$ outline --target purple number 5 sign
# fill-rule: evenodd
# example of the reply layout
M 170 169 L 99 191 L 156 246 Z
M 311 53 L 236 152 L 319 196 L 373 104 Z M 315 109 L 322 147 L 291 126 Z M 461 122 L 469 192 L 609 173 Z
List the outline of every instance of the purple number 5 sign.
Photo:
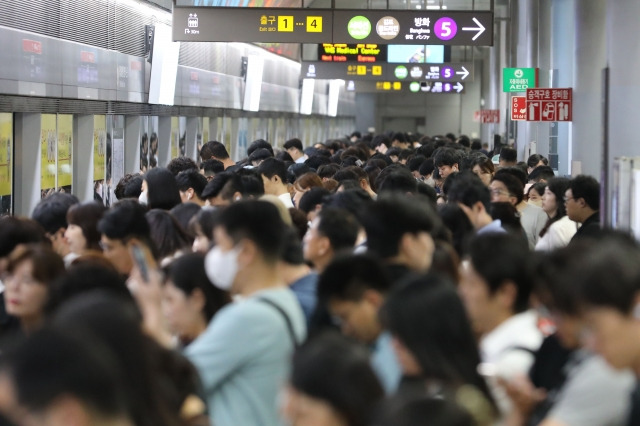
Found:
M 447 41 L 455 37 L 457 30 L 457 24 L 452 18 L 444 17 L 437 20 L 434 26 L 434 30 L 435 34 L 439 39 Z

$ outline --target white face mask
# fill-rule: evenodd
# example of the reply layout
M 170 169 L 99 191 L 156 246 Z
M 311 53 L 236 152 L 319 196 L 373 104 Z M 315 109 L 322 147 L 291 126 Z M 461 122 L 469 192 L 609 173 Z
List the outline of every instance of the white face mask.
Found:
M 148 200 L 147 191 L 142 191 L 138 199 L 140 204 L 142 205 L 146 205 L 148 204 Z
M 230 290 L 235 279 L 238 269 L 238 262 L 237 258 L 239 253 L 239 249 L 235 248 L 224 253 L 220 248 L 216 246 L 207 253 L 205 260 L 205 270 L 208 278 L 214 285 L 220 289 L 228 291 Z

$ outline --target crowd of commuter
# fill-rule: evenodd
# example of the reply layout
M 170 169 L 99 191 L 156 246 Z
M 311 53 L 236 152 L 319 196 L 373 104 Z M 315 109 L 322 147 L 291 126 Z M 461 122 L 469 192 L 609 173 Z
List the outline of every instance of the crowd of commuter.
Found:
M 614 426 L 640 426 L 640 245 L 630 235 L 600 227 L 600 185 L 592 176 L 557 177 L 547 159 L 537 154 L 518 164 L 516 150 L 506 146 L 493 152 L 464 136 L 420 137 L 401 133 L 362 136 L 356 132 L 351 137 L 305 147 L 300 139 L 287 140 L 280 149 L 261 139 L 251 143 L 242 162 L 235 163 L 221 142 L 204 143 L 198 162 L 181 156 L 164 167 L 125 176 L 114 190 L 119 201 L 109 208 L 96 201 L 81 203 L 71 194 L 55 193 L 43 199 L 28 218 L 2 217 L 0 226 L 0 425 L 18 425 L 413 426 Z

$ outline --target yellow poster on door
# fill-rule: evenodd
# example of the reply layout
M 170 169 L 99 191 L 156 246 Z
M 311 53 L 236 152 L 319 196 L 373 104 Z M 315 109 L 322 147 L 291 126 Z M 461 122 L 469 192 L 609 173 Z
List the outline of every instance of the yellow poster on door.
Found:
M 12 158 L 13 134 L 12 121 L 13 123 L 13 115 L 10 113 L 0 113 L 0 196 L 7 196 L 12 194 L 12 167 L 13 163 Z
M 96 115 L 94 118 L 94 143 L 93 148 L 94 154 L 93 163 L 94 171 L 93 176 L 94 181 L 104 180 L 106 171 L 105 166 L 106 142 L 106 116 L 102 115 Z
M 179 157 L 179 121 L 178 117 L 171 117 L 171 140 L 170 144 L 171 148 L 171 159 Z
M 211 140 L 209 137 L 210 131 L 210 118 L 208 117 L 204 117 L 203 119 L 202 140 L 202 144 L 203 144 Z
M 72 149 L 73 127 L 73 116 L 65 114 L 63 115 L 58 115 L 57 132 L 58 130 L 58 150 L 57 154 L 58 158 L 58 164 L 57 168 L 58 172 L 58 187 L 70 186 L 72 183 Z
M 54 114 L 41 114 L 41 190 L 55 189 L 56 185 L 56 178 L 57 170 L 56 166 L 57 132 L 57 116 Z

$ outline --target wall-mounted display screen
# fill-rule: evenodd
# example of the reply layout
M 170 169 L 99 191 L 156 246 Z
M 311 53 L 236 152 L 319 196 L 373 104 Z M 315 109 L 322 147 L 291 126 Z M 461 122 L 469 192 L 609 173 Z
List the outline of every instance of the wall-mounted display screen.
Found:
M 443 63 L 445 59 L 445 46 L 441 45 L 388 45 L 387 60 L 390 63 Z
M 387 58 L 387 46 L 374 44 L 337 44 L 325 43 L 318 45 L 318 60 L 324 62 L 366 62 L 370 63 L 377 62 L 386 62 Z

